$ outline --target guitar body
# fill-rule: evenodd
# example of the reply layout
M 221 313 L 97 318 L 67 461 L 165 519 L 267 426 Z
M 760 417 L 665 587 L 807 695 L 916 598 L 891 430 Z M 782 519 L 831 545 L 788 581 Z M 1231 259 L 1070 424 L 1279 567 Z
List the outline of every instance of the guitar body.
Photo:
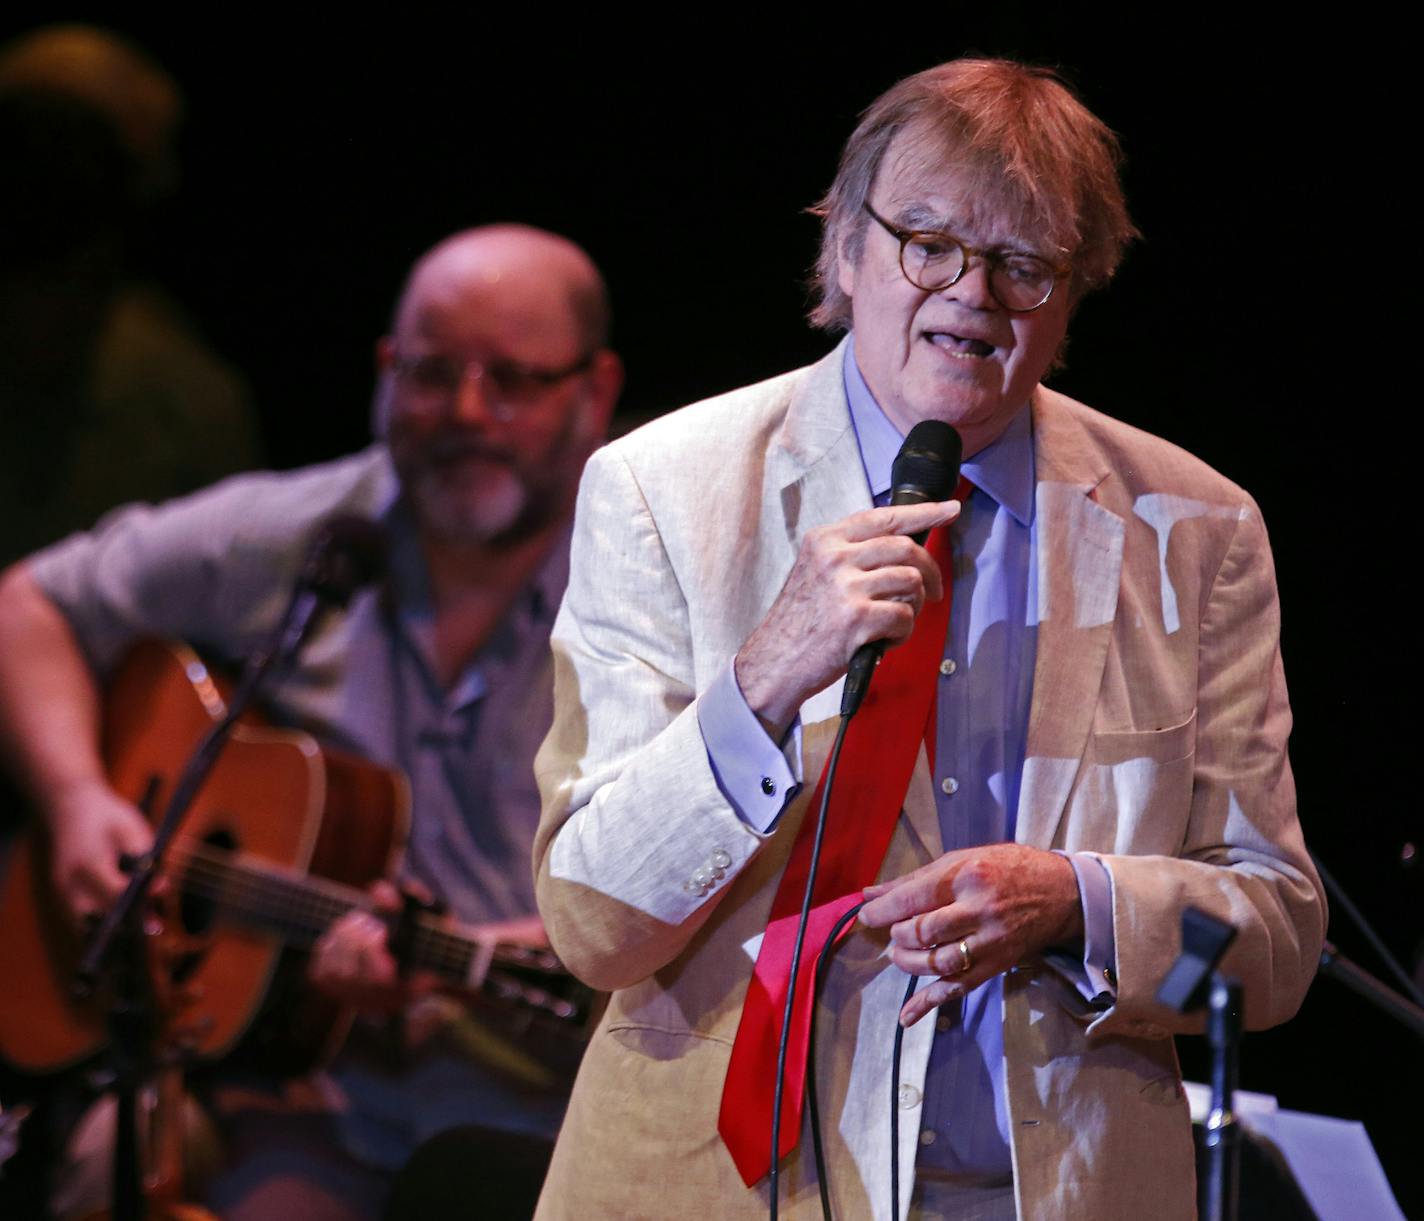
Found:
M 189 851 L 196 843 L 360 888 L 387 874 L 403 848 L 408 826 L 408 795 L 404 780 L 393 772 L 321 746 L 307 733 L 266 727 L 254 722 L 239 725 L 179 828 L 165 874 L 170 893 L 156 900 L 152 953 L 157 989 L 173 1003 L 169 1021 L 196 1057 L 207 1060 L 226 1056 L 253 1025 L 279 965 L 280 940 L 216 920 L 212 903 L 185 893 L 185 871 L 204 867 Z M 79 1004 L 69 994 L 80 942 L 50 893 L 43 836 L 29 833 L 15 843 L 0 899 L 0 978 L 9 992 L 0 1006 L 0 1056 L 22 1071 L 38 1073 L 69 1067 L 97 1052 L 107 1039 L 103 993 Z M 110 686 L 105 705 L 105 760 L 113 787 L 158 820 L 193 747 L 223 711 L 222 693 L 196 655 L 184 646 L 147 642 L 133 649 Z

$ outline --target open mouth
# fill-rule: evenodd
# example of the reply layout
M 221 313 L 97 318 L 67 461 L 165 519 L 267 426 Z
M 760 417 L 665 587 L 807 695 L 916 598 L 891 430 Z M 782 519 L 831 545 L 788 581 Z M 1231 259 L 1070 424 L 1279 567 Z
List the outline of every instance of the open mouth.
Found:
M 948 332 L 935 332 L 927 335 L 928 340 L 941 350 L 956 358 L 967 359 L 983 359 L 993 354 L 995 346 L 982 339 L 963 336 Z

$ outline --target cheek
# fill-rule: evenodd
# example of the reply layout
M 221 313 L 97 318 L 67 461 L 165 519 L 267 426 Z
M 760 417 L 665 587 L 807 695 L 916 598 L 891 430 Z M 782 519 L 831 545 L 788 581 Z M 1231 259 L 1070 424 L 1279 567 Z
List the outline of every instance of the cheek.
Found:
M 1058 352 L 1066 332 L 1066 323 L 1056 318 L 1045 318 L 1042 325 L 1030 324 L 1023 326 L 1016 336 L 1014 357 L 1011 366 L 1011 375 L 1016 380 L 1022 380 L 1034 384 L 1042 379 Z
M 924 301 L 919 298 L 909 298 L 894 292 L 875 291 L 863 272 L 860 278 L 861 294 L 853 300 L 853 327 L 857 337 L 856 351 L 863 370 L 868 366 L 880 367 L 885 370 L 902 368 L 908 358 L 916 327 L 918 311 Z
M 424 422 L 396 417 L 391 419 L 386 436 L 386 445 L 393 466 L 402 482 L 411 483 L 418 481 L 432 466 L 430 426 Z
M 438 430 L 439 416 L 437 412 L 424 411 L 395 401 L 391 403 L 388 421 L 388 440 L 393 449 L 401 445 L 406 448 L 417 447 L 428 439 Z
M 511 437 L 511 445 L 519 461 L 526 469 L 542 467 L 558 462 L 569 450 L 590 444 L 597 432 L 596 414 L 580 394 L 571 394 L 569 398 L 552 404 L 548 411 L 531 413 L 528 418 L 516 424 L 516 431 Z
M 411 435 L 409 428 L 394 418 L 388 424 L 385 438 L 387 447 L 395 464 L 398 469 L 407 465 L 411 456 L 419 447 L 418 443 Z

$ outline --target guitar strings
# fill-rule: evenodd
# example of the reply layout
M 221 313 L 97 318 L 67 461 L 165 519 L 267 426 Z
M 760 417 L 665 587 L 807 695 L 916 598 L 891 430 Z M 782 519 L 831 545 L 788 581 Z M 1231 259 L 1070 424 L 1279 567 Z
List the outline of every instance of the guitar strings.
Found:
M 311 877 L 286 878 L 273 869 L 241 860 L 237 853 L 189 839 L 175 843 L 170 872 L 179 878 L 182 890 L 212 900 L 225 913 L 281 926 L 291 940 L 300 940 L 309 948 L 332 922 L 356 907 L 371 910 L 370 902 L 360 891 Z M 481 945 L 478 939 L 426 924 L 416 924 L 411 940 L 411 951 L 419 966 L 464 980 Z M 536 950 L 524 952 L 498 950 L 496 958 L 538 968 L 553 969 L 553 957 Z
M 190 838 L 174 842 L 169 873 L 178 879 L 180 893 L 212 900 L 222 913 L 240 923 L 245 919 L 309 949 L 331 922 L 356 907 L 371 911 L 372 903 L 362 892 L 335 882 L 306 875 L 286 875 L 276 867 L 254 863 L 252 857 Z M 480 938 L 431 924 L 416 924 L 408 951 L 416 964 L 464 986 L 478 985 L 502 1001 L 514 1001 L 534 1012 L 542 1011 L 564 1022 L 578 1017 L 578 1004 L 524 981 L 485 970 L 477 981 L 471 978 L 472 963 L 487 945 Z M 549 950 L 494 944 L 489 965 L 520 965 L 551 974 L 563 974 L 559 963 Z

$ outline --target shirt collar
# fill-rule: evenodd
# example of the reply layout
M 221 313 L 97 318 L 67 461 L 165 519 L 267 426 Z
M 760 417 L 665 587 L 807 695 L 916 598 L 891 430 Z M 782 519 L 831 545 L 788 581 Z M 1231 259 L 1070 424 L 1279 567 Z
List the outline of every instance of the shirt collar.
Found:
M 962 473 L 977 487 L 1010 512 L 1021 525 L 1030 526 L 1033 516 L 1034 488 L 1034 466 L 1031 413 L 1026 403 L 999 438 L 962 464 Z M 853 339 L 845 348 L 844 381 L 851 419 L 872 499 L 887 495 L 890 489 L 892 464 L 904 437 L 880 408 L 863 377 L 855 358 Z
M 486 671 L 490 664 L 513 658 L 538 631 L 546 636 L 559 607 L 567 581 L 572 521 L 568 522 L 530 582 L 516 596 L 491 637 L 448 693 L 447 705 L 458 709 L 482 697 L 489 686 Z M 403 635 L 431 676 L 434 672 L 433 609 L 428 572 L 413 511 L 404 497 L 398 495 L 379 518 L 387 537 L 387 573 L 383 593 L 391 627 Z
M 404 497 L 397 496 L 379 518 L 387 539 L 387 598 L 402 615 L 432 615 L 430 584 L 418 528 L 412 509 Z M 567 582 L 572 524 L 571 520 L 556 538 L 548 555 L 527 585 L 510 606 L 535 622 L 553 622 Z

